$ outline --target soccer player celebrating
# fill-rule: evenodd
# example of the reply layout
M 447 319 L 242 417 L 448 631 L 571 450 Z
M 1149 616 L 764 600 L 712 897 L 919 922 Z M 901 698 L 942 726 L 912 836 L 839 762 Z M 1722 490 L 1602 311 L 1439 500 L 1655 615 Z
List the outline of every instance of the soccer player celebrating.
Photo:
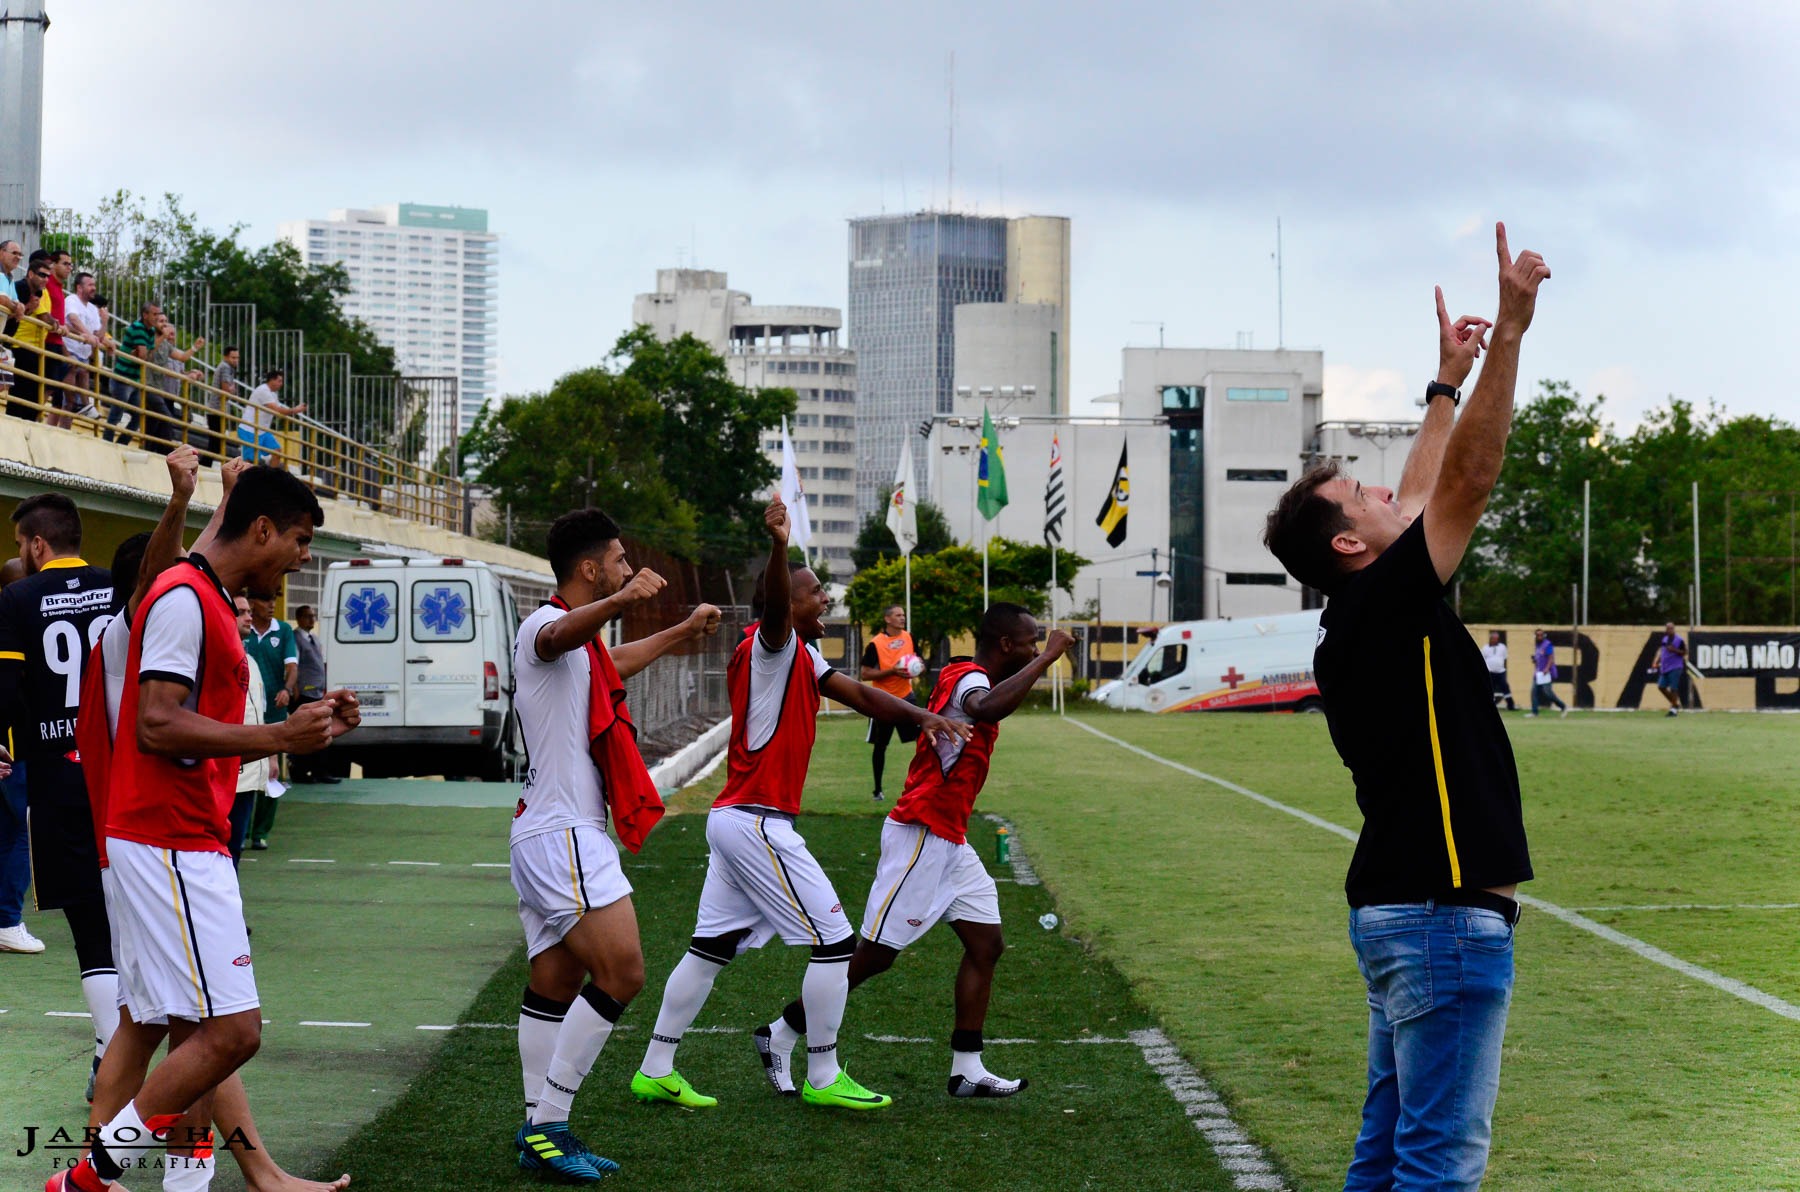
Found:
M 115 551 L 110 568 L 117 597 L 127 595 L 116 616 L 108 622 L 94 651 L 101 665 L 85 674 L 76 732 L 95 822 L 104 827 L 108 794 L 106 784 L 128 666 L 131 622 L 155 578 L 185 555 L 182 540 L 188 506 L 196 486 L 199 458 L 194 447 L 182 446 L 165 457 L 173 490 L 155 531 L 127 538 Z M 351 1182 L 348 1173 L 329 1183 L 302 1180 L 286 1172 L 271 1156 L 258 1131 L 239 1074 L 233 1073 L 214 1091 L 212 1118 L 241 1169 L 248 1192 L 339 1192 Z M 169 1034 L 166 1016 L 154 1022 L 138 1022 L 121 987 L 118 1026 L 99 1069 L 88 1125 L 95 1130 L 120 1110 L 140 1088 L 156 1049 Z M 209 1186 L 214 1165 L 206 1123 L 190 1116 L 171 1131 L 163 1178 L 163 1192 L 196 1192 Z M 193 547 L 199 553 L 210 549 L 222 523 L 227 501 L 223 498 Z M 224 495 L 227 499 L 239 474 L 249 466 L 243 459 L 231 459 L 220 468 Z M 101 839 L 102 884 L 110 886 L 111 876 Z M 113 938 L 115 963 L 119 939 Z M 115 895 L 107 889 L 109 906 Z
M 1054 630 L 1039 653 L 1037 622 L 1023 606 L 996 602 L 982 616 L 974 658 L 953 661 L 940 673 L 927 708 L 974 730 L 969 741 L 948 738 L 918 749 L 907 775 L 905 790 L 883 824 L 877 873 L 865 910 L 861 936 L 847 971 L 850 990 L 889 968 L 900 952 L 941 921 L 949 922 L 965 949 L 954 987 L 955 1022 L 948 1093 L 956 1097 L 1007 1097 L 1027 1087 L 1026 1079 L 1007 1080 L 989 1073 L 982 1064 L 983 1030 L 997 961 L 1004 949 L 996 885 L 967 839 L 967 823 L 986 779 L 1001 720 L 1015 712 L 1037 681 L 1074 642 L 1068 633 Z M 757 1031 L 758 1044 L 775 1057 L 786 1057 L 809 1026 L 805 1005 L 796 1000 L 772 1023 Z M 765 1069 L 774 1088 L 785 1095 L 794 1091 L 786 1062 L 777 1062 Z
M 210 1121 L 212 1090 L 252 1057 L 260 1043 L 261 1015 L 234 868 L 230 863 L 228 817 L 240 758 L 319 750 L 360 722 L 354 694 L 334 691 L 280 725 L 243 726 L 247 665 L 229 592 L 249 586 L 270 589 L 306 563 L 313 531 L 324 519 L 312 490 L 283 470 L 259 466 L 245 471 L 233 489 L 209 557 L 193 554 L 161 574 L 147 591 L 133 621 L 126 673 L 109 776 L 105 840 L 128 1004 L 143 1022 L 167 1017 L 173 1046 L 132 1099 L 97 1132 L 90 1155 L 48 1181 L 47 1192 L 100 1192 L 138 1162 L 192 1106 L 197 1120 Z
M 28 576 L 0 590 L 0 720 L 12 725 L 20 760 L 25 763 L 37 907 L 63 910 L 73 936 L 81 983 L 95 1033 L 95 1049 L 87 1095 L 117 1024 L 118 984 L 90 808 L 74 737 L 82 676 L 92 647 L 111 615 L 114 597 L 110 573 L 81 559 L 82 521 L 74 502 L 61 493 L 42 493 L 23 500 L 12 514 L 19 556 Z
M 703 1006 L 717 976 L 739 951 L 761 946 L 774 937 L 812 949 L 800 996 L 814 1029 L 809 1033 L 808 1077 L 801 1096 L 807 1103 L 865 1110 L 884 1108 L 892 1098 L 868 1091 L 839 1066 L 836 1044 L 848 990 L 846 968 L 856 940 L 833 887 L 794 826 L 814 740 L 821 693 L 871 718 L 917 725 L 928 741 L 970 738 L 969 728 L 857 682 L 829 667 L 815 647 L 830 600 L 813 570 L 787 560 L 788 511 L 778 496 L 766 507 L 765 522 L 773 544 L 760 584 L 760 621 L 737 647 L 727 670 L 732 713 L 727 783 L 707 818 L 708 866 L 691 945 L 667 980 L 654 1034 L 630 1089 L 640 1099 L 697 1108 L 716 1105 L 716 1099 L 699 1094 L 673 1067 L 679 1041 Z M 756 1041 L 766 1065 L 773 1060 L 760 1033 Z
M 608 807 L 621 840 L 635 853 L 663 810 L 636 744 L 621 681 L 683 644 L 718 631 L 719 609 L 702 603 L 682 622 L 610 652 L 598 636 L 605 625 L 628 607 L 656 595 L 666 584 L 653 570 L 632 570 L 613 519 L 593 508 L 560 516 L 548 533 L 548 554 L 558 585 L 556 597 L 523 621 L 514 646 L 518 717 L 529 755 L 528 774 L 511 828 L 511 872 L 530 956 L 530 977 L 521 1006 L 518 1038 L 528 1119 L 515 1135 L 519 1167 L 590 1182 L 618 1169 L 616 1162 L 596 1155 L 568 1129 L 571 1104 L 623 1011 L 644 985 L 644 964 L 631 890 L 606 829 Z

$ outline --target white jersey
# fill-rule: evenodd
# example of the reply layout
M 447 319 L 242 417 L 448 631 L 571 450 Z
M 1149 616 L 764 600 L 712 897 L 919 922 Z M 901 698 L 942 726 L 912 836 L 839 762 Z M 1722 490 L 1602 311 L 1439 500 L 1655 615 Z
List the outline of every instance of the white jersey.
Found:
M 1492 674 L 1504 674 L 1506 670 L 1507 648 L 1503 642 L 1482 647 L 1482 653 L 1486 663 L 1488 671 Z
M 547 663 L 538 654 L 535 643 L 542 628 L 568 614 L 563 609 L 547 604 L 523 620 L 514 647 L 514 670 L 517 686 L 514 703 L 527 754 L 527 775 L 509 837 L 515 843 L 530 836 L 586 824 L 604 829 L 606 817 L 602 779 L 589 751 L 590 664 L 586 649 L 575 649 Z
M 959 724 L 970 725 L 974 724 L 974 717 L 964 709 L 963 702 L 973 692 L 991 690 L 991 682 L 988 675 L 978 670 L 973 670 L 962 677 L 941 713 L 945 719 Z M 959 738 L 946 734 L 940 734 L 935 746 L 940 762 L 942 772 L 947 773 L 960 757 L 966 742 Z
M 130 619 L 121 613 L 108 622 L 101 639 L 100 652 L 103 666 L 109 737 L 116 738 L 130 645 Z
M 801 648 L 798 633 L 790 629 L 788 640 L 780 649 L 771 651 L 758 634 L 754 636 L 751 655 L 749 705 L 747 713 L 746 734 L 747 747 L 754 752 L 767 746 L 778 726 L 796 647 L 806 651 L 806 664 L 811 666 L 816 680 L 821 680 L 832 669 L 813 643 L 805 643 Z

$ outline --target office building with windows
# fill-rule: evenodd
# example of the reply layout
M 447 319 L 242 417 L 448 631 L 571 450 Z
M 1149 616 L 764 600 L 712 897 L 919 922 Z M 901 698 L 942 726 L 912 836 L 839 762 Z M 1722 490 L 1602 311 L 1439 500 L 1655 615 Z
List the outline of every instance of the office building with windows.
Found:
M 854 572 L 851 554 L 860 522 L 857 512 L 857 354 L 841 344 L 842 313 L 835 307 L 754 305 L 748 293 L 729 289 L 725 272 L 691 269 L 659 269 L 656 292 L 637 295 L 633 305 L 633 323 L 648 327 L 664 341 L 690 333 L 725 358 L 730 378 L 748 388 L 790 387 L 797 395 L 797 409 L 789 424 L 814 535 L 810 548 L 814 557 L 825 560 L 834 579 L 845 580 Z M 778 468 L 782 454 L 778 430 L 763 440 L 764 453 Z
M 458 383 L 457 433 L 466 433 L 484 403 L 498 399 L 497 288 L 497 235 L 489 231 L 486 210 L 394 202 L 375 208 L 334 210 L 328 219 L 285 222 L 279 236 L 294 245 L 307 265 L 341 264 L 350 278 L 351 290 L 344 300 L 345 313 L 365 321 L 383 344 L 393 349 L 402 373 L 418 376 L 456 376 Z
M 1260 542 L 1266 515 L 1287 485 L 1315 462 L 1336 458 L 1367 483 L 1396 483 L 1417 424 L 1323 422 L 1323 355 L 1322 351 L 1128 348 L 1123 351 L 1121 392 L 1103 401 L 1112 411 L 1101 417 L 1027 415 L 1003 418 L 998 428 L 1011 502 L 992 523 L 978 517 L 974 502 L 979 413 L 970 408 L 935 421 L 925 455 L 938 499 L 958 540 L 975 544 L 987 535 L 1042 542 L 1052 438 L 1060 448 L 1065 509 L 1060 526 L 1062 545 L 1091 561 L 1076 578 L 1074 599 L 1058 596 L 1058 613 L 1088 608 L 1110 621 L 1158 621 L 1260 616 L 1317 606 L 1317 595 L 1296 585 Z M 1122 540 L 1112 543 L 1099 521 L 1124 463 L 1128 513 Z

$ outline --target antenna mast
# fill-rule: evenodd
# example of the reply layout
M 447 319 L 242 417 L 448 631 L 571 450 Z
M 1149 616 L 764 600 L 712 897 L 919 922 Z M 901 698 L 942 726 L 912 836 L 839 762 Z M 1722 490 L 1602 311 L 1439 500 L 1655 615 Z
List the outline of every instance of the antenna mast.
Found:
M 1279 215 L 1276 221 L 1277 243 L 1275 255 L 1278 291 L 1278 351 L 1285 347 L 1284 327 L 1284 302 L 1281 221 Z
M 953 49 L 949 54 L 948 71 L 948 133 L 946 210 L 954 211 L 954 154 L 956 114 L 955 109 L 955 57 Z

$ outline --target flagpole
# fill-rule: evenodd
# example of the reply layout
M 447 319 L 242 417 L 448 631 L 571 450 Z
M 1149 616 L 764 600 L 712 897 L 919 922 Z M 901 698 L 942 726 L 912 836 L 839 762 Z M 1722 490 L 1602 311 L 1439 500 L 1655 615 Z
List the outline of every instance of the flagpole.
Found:
M 1054 543 L 1048 543 L 1051 554 L 1051 578 L 1049 594 L 1050 630 L 1053 634 L 1057 627 L 1056 604 L 1057 549 Z M 1052 701 L 1053 711 L 1061 711 L 1061 669 L 1055 669 L 1053 675 L 1053 696 Z
M 913 640 L 916 652 L 917 644 L 917 639 L 912 620 L 911 611 L 910 550 L 904 557 L 905 585 L 905 605 L 907 628 L 909 634 L 914 634 Z

